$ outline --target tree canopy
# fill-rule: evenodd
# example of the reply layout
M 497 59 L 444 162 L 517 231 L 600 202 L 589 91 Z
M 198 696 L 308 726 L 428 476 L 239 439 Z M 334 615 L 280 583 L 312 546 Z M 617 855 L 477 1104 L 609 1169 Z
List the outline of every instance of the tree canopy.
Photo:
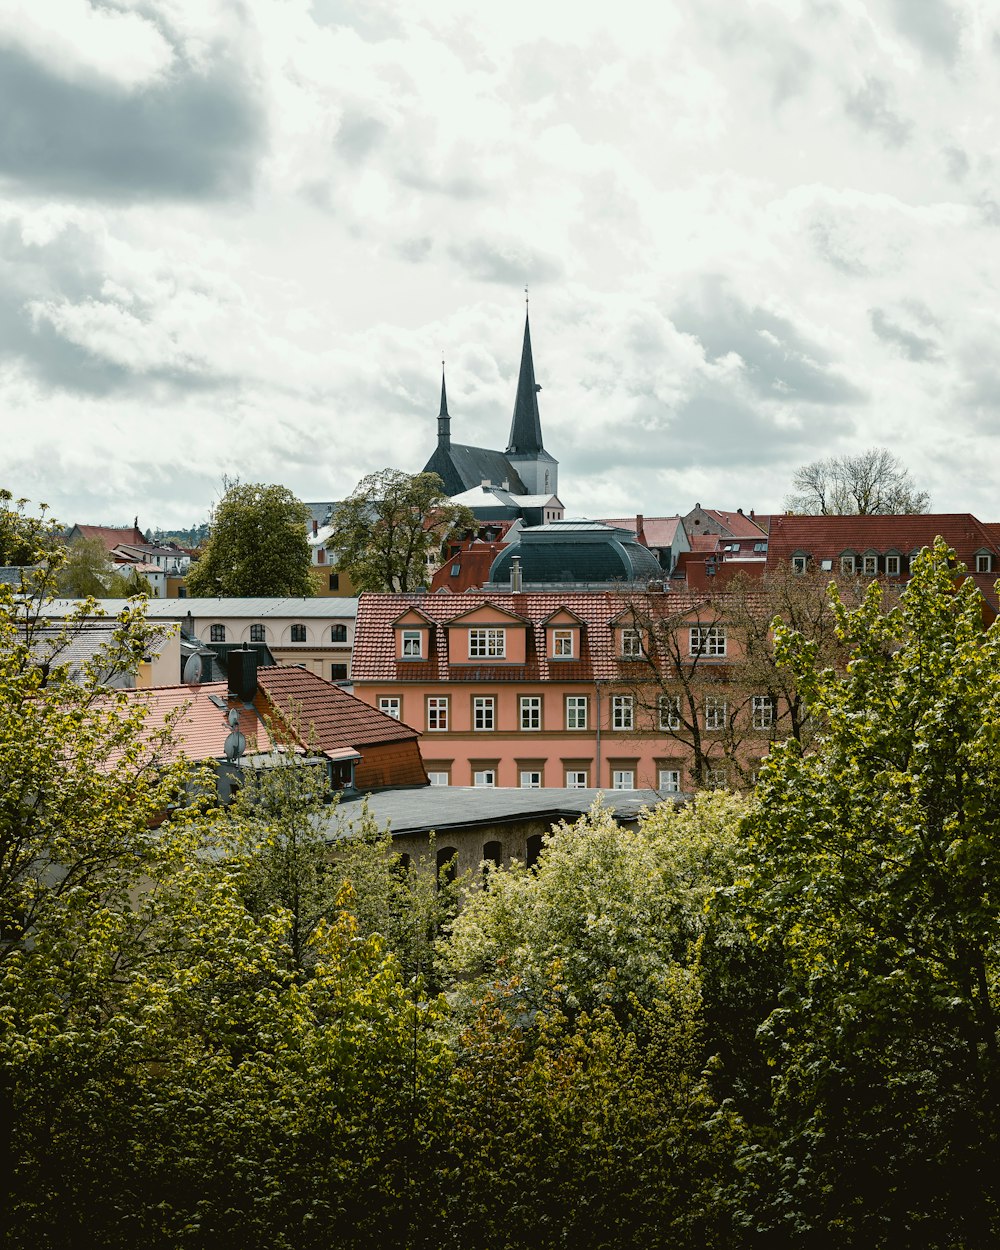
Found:
M 187 591 L 192 597 L 237 596 L 253 597 L 312 596 L 316 588 L 310 569 L 311 553 L 307 532 L 308 510 L 287 488 L 281 486 L 235 482 L 229 483 L 213 515 L 211 534 L 204 552 L 187 576 Z
M 47 505 L 41 505 L 37 516 L 27 510 L 28 500 L 24 498 L 14 499 L 12 492 L 6 489 L 0 489 L 0 566 L 27 566 L 35 563 L 51 550 L 58 527 L 47 515 Z
M 393 469 L 386 469 L 363 478 L 350 496 L 337 507 L 332 522 L 334 531 L 326 545 L 335 553 L 338 567 L 347 573 L 358 590 L 406 592 L 427 584 L 427 555 L 440 551 L 444 544 L 476 528 L 476 520 L 467 506 L 452 504 L 443 493 L 441 477 L 432 473 L 409 474 Z
M 791 491 L 784 503 L 787 510 L 808 515 L 893 514 L 924 513 L 929 511 L 930 501 L 927 492 L 918 488 L 904 465 L 888 449 L 875 447 L 858 454 L 826 457 L 802 466 L 794 473 Z

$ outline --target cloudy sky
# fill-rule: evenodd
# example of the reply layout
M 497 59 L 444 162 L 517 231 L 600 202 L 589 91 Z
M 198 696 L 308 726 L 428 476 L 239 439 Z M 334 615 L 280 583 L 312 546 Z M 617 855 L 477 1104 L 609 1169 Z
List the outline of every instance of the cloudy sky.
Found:
M 205 517 L 225 475 L 285 484 L 305 499 L 335 499 L 382 466 L 419 470 L 434 446 L 441 357 L 445 357 L 454 440 L 504 448 L 513 404 L 527 282 L 545 445 L 561 461 L 560 493 L 570 515 L 668 514 L 702 504 L 777 510 L 795 466 L 821 455 L 886 445 L 902 456 L 938 511 L 967 510 L 1000 521 L 995 471 L 1000 453 L 1000 6 L 984 0 L 504 0 L 0 0 L 0 485 L 50 505 L 63 520 L 185 526 Z

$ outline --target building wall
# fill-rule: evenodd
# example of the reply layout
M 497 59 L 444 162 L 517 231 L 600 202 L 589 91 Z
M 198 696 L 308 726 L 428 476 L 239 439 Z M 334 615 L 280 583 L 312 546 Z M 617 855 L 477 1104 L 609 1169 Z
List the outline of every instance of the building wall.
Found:
M 265 622 L 243 617 L 228 617 L 222 614 L 213 618 L 201 617 L 195 623 L 195 632 L 198 640 L 210 645 L 213 626 L 222 626 L 226 632 L 223 641 L 239 643 L 252 641 L 251 632 L 254 626 L 263 625 L 264 639 L 277 662 L 284 665 L 295 664 L 303 666 L 328 680 L 349 680 L 355 625 L 354 617 L 338 617 L 332 604 L 329 617 L 294 618 L 269 618 Z M 305 641 L 292 641 L 293 627 L 304 627 Z M 345 633 L 344 639 L 334 638 L 334 630 Z M 335 676 L 334 665 L 338 666 Z
M 383 788 L 388 786 L 399 787 L 427 784 L 427 777 L 417 740 L 403 742 L 368 745 L 359 748 L 362 758 L 355 771 L 355 785 L 358 790 L 365 791 Z

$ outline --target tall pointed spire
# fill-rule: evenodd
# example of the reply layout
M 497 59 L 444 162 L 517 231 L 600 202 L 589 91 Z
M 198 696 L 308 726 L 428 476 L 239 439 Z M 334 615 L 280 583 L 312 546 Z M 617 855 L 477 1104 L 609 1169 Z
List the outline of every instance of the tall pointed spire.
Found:
M 541 388 L 535 381 L 528 314 L 526 313 L 522 354 L 518 384 L 507 452 L 525 455 L 533 455 L 544 450 L 542 440 L 537 395 Z
M 450 417 L 448 411 L 445 378 L 445 363 L 442 359 L 441 401 L 438 422 L 438 447 L 445 449 L 450 448 Z

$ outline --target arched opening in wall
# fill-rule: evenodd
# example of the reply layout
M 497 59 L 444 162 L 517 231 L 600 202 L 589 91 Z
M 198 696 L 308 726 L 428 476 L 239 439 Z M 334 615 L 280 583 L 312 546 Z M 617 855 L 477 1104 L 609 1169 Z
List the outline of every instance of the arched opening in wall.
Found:
M 491 867 L 499 869 L 502 862 L 502 846 L 500 841 L 492 840 L 484 844 L 482 852 L 484 883 L 484 888 L 488 887 Z
M 395 869 L 400 876 L 405 876 L 410 871 L 412 864 L 411 856 L 407 853 L 403 852 L 398 855 L 395 864 Z
M 457 876 L 457 848 L 448 846 L 437 849 L 436 860 L 437 880 L 439 888 L 454 881 Z
M 528 837 L 526 845 L 526 865 L 530 868 L 534 867 L 537 863 L 541 853 L 543 842 L 542 835 L 533 835 Z

